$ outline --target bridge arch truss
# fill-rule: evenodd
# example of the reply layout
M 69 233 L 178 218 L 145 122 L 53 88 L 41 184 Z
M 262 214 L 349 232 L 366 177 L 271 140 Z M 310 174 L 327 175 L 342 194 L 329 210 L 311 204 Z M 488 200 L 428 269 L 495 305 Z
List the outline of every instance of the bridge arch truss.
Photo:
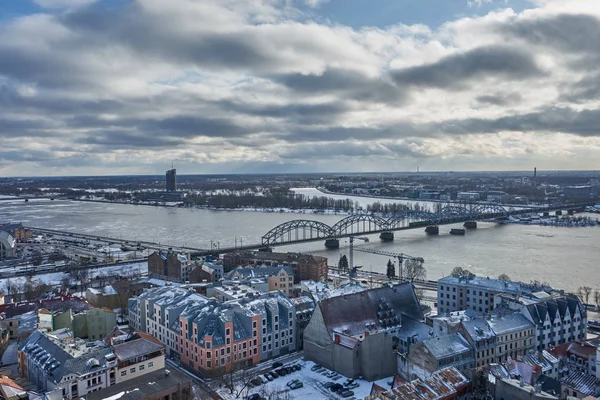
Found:
M 286 243 L 296 241 L 328 238 L 333 236 L 333 229 L 328 225 L 319 221 L 309 220 L 292 220 L 279 225 L 267 232 L 262 238 L 262 245 L 268 245 L 282 243 Z
M 332 227 L 332 231 L 335 236 L 341 236 L 351 234 L 356 234 L 387 230 L 388 228 L 388 222 L 384 219 L 380 217 L 371 215 L 351 215 L 346 217 L 338 222 Z
M 415 222 L 431 224 L 435 224 L 438 218 L 437 214 L 425 211 L 408 211 L 398 214 L 394 215 L 387 220 L 387 225 L 388 229 L 392 230 L 403 227 L 408 226 L 411 222 Z

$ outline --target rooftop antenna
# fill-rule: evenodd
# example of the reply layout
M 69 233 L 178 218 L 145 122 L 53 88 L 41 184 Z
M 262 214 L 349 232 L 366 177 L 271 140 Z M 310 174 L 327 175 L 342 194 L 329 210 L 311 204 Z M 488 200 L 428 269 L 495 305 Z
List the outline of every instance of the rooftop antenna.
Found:
M 174 169 L 174 163 L 172 161 L 172 169 Z

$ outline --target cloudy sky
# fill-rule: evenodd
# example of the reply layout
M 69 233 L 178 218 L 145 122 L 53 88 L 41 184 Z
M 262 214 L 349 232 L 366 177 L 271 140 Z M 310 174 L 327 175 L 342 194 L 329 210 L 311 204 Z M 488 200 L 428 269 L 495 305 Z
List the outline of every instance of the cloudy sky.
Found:
M 600 169 L 600 4 L 598 0 L 0 0 L 0 176 L 162 173 L 173 162 L 181 173 L 389 171 L 438 170 Z

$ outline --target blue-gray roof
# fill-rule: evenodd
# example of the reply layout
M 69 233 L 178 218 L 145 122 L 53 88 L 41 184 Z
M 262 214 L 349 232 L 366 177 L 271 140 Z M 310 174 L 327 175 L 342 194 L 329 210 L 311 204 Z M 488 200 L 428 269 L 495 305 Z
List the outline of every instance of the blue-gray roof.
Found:
M 423 344 L 431 353 L 438 360 L 459 355 L 462 354 L 473 351 L 472 347 L 460 333 L 452 333 L 452 334 L 440 336 L 423 341 Z
M 466 277 L 462 277 L 448 276 L 438 280 L 438 286 L 448 284 L 463 286 L 471 288 L 479 288 L 501 292 L 518 294 L 525 293 L 531 293 L 542 290 L 552 290 L 551 287 L 529 284 L 521 282 L 517 282 L 500 280 L 487 277 L 480 277 L 473 275 Z
M 290 266 L 286 265 L 281 265 L 283 266 L 267 267 L 265 266 L 253 268 L 243 267 L 239 267 L 231 271 L 226 275 L 226 279 L 232 279 L 236 276 L 243 278 L 265 277 L 278 275 L 282 269 L 289 275 L 293 275 L 293 270 Z

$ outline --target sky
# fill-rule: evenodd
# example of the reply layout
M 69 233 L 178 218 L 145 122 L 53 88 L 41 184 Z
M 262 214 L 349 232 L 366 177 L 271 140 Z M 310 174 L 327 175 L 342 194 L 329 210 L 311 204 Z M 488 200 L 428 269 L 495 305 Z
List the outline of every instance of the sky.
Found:
M 159 174 L 174 164 L 180 174 L 218 173 L 367 172 L 419 171 L 599 169 L 600 151 L 600 2 L 593 0 L 0 0 L 0 176 Z

